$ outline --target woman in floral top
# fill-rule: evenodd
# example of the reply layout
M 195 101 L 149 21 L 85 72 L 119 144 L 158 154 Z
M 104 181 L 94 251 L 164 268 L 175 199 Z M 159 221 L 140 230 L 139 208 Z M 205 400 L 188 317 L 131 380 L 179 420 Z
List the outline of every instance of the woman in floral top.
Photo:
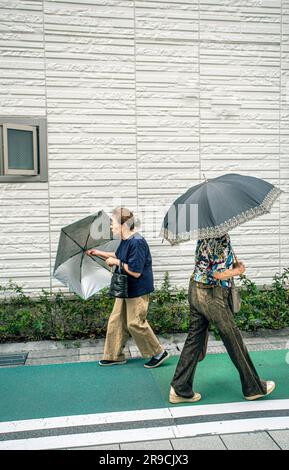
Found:
M 221 237 L 198 240 L 195 255 L 195 267 L 193 275 L 193 280 L 204 284 L 215 286 L 220 285 L 223 287 L 231 287 L 231 283 L 230 279 L 219 280 L 214 277 L 215 271 L 222 272 L 233 268 L 233 252 L 229 235 L 226 234 Z
M 188 297 L 190 309 L 190 323 L 189 332 L 176 369 L 171 385 L 169 399 L 170 403 L 195 402 L 201 399 L 201 394 L 192 391 L 195 372 L 198 362 L 204 358 L 210 322 L 216 326 L 232 361 L 239 373 L 244 397 L 248 400 L 252 400 L 263 397 L 274 390 L 276 384 L 272 381 L 265 381 L 260 378 L 253 364 L 236 323 L 228 301 L 228 295 L 232 276 L 238 276 L 246 270 L 242 262 L 233 263 L 233 254 L 229 234 L 216 238 L 198 240 L 196 250 L 196 262 L 194 271 L 190 279 Z M 224 376 L 224 389 L 226 386 L 226 380 Z

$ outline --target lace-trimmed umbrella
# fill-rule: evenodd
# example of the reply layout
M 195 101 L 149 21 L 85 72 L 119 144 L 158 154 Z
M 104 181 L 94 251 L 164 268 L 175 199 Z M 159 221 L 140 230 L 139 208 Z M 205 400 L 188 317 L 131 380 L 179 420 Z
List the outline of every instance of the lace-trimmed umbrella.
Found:
M 237 226 L 271 211 L 271 207 L 282 191 L 278 188 L 265 180 L 250 176 L 245 176 L 238 174 L 226 174 L 219 177 L 208 179 L 201 183 L 192 187 L 177 199 L 171 206 L 165 216 L 160 233 L 172 246 L 193 238 L 199 239 L 220 237 Z
M 72 291 L 84 299 L 87 299 L 100 290 L 110 284 L 111 278 L 111 272 L 103 258 L 86 254 L 85 251 L 92 248 L 100 249 L 102 251 L 115 252 L 121 240 L 113 239 L 110 225 L 111 221 L 108 215 L 103 210 L 97 213 L 89 216 L 71 224 L 61 229 L 53 276 L 57 279 Z

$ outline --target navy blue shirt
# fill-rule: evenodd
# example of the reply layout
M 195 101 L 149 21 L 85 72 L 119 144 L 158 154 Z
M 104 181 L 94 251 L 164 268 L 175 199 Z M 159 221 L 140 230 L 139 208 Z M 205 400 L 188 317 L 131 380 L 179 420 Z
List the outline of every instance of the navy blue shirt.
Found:
M 140 277 L 136 278 L 128 274 L 128 297 L 137 297 L 152 292 L 154 289 L 151 253 L 147 242 L 139 233 L 135 233 L 128 238 L 129 239 L 122 240 L 116 251 L 116 257 L 124 263 L 128 263 L 128 269 L 133 272 L 141 273 Z

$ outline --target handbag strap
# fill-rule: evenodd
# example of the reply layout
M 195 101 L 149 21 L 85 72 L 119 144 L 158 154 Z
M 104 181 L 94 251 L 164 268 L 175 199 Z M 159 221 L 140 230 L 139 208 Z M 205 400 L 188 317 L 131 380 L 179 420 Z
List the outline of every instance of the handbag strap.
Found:
M 238 263 L 238 260 L 236 255 L 232 247 L 233 246 L 231 246 L 233 257 L 233 261 L 235 258 L 235 262 Z M 234 277 L 233 275 L 230 279 L 231 283 L 232 288 L 235 284 L 234 281 Z
M 119 266 L 115 265 L 114 265 L 115 267 L 114 272 L 116 272 L 118 270 L 121 275 L 124 271 L 125 272 L 123 264 L 124 264 L 120 259 L 120 264 Z
M 118 269 L 119 273 L 122 273 L 122 269 L 124 272 L 123 263 L 120 259 L 120 264 L 119 266 L 115 265 L 114 264 L 111 268 L 111 273 L 113 273 L 117 271 Z
M 232 247 L 232 252 L 234 260 L 235 258 L 236 263 L 238 263 L 238 259 Z
M 120 260 L 119 270 L 121 274 L 123 270 L 124 272 L 123 262 Z

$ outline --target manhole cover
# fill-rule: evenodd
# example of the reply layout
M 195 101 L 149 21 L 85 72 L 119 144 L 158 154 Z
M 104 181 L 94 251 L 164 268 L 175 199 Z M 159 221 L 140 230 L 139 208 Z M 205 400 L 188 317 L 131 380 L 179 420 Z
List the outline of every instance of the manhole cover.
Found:
M 4 355 L 0 355 L 0 368 L 1 366 L 14 365 L 24 365 L 26 361 L 28 354 L 29 353 L 24 353 L 26 354 L 14 354 Z

